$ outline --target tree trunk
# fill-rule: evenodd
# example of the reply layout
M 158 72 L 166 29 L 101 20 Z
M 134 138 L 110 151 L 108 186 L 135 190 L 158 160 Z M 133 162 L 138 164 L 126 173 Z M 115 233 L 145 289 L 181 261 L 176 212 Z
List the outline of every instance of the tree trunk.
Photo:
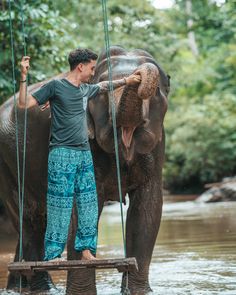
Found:
M 186 0 L 186 13 L 188 17 L 187 21 L 188 35 L 189 46 L 192 52 L 195 57 L 198 57 L 199 54 L 198 47 L 196 42 L 194 30 L 193 32 L 192 28 L 193 24 L 192 15 L 192 4 L 191 0 Z

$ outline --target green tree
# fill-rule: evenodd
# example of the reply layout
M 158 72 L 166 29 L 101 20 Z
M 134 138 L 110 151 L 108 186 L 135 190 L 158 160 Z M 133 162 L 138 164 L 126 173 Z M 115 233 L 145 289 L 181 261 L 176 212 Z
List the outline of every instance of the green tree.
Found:
M 177 65 L 172 93 L 171 107 L 167 115 L 166 125 L 167 129 L 167 159 L 165 169 L 165 177 L 166 185 L 171 189 L 185 190 L 186 187 L 201 186 L 206 182 L 219 181 L 224 176 L 230 176 L 235 174 L 236 146 L 234 131 L 235 121 L 235 104 L 236 98 L 235 79 L 236 62 L 235 53 L 235 3 L 229 1 L 219 6 L 211 1 L 193 1 L 194 29 L 200 53 L 197 58 L 192 55 L 188 47 L 182 47 L 175 55 L 173 63 Z M 186 1 L 176 1 L 176 5 L 170 13 L 176 15 Z M 179 34 L 188 35 L 184 30 L 184 21 L 180 20 L 178 30 Z M 185 17 L 180 14 L 180 19 Z
M 167 134 L 166 153 L 165 180 L 167 187 L 180 190 L 193 189 L 193 186 L 201 187 L 205 182 L 214 182 L 219 180 L 223 177 L 232 175 L 236 173 L 236 136 L 235 132 L 236 120 L 236 96 L 228 93 L 224 93 L 224 101 L 223 103 L 220 96 L 214 95 L 205 96 L 204 104 L 200 104 L 184 105 L 178 108 L 178 110 L 168 115 L 167 120 Z
M 25 23 L 25 38 L 27 49 L 27 53 L 31 58 L 30 84 L 31 83 L 42 80 L 55 74 L 62 71 L 65 68 L 68 49 L 74 45 L 74 40 L 70 38 L 68 32 L 71 28 L 72 25 L 65 18 L 60 15 L 59 11 L 55 10 L 51 0 L 43 1 L 35 0 L 37 1 L 29 1 L 23 5 L 23 12 Z M 2 1 L 1 5 L 0 24 L 1 22 L 0 42 L 1 46 L 0 53 L 0 64 L 1 68 L 0 77 L 0 103 L 4 101 L 12 92 L 12 75 L 11 50 L 8 3 Z M 11 1 L 12 11 L 11 15 L 12 17 L 15 61 L 16 65 L 16 77 L 19 77 L 19 61 L 24 54 L 22 25 L 21 8 L 20 1 Z M 66 26 L 68 30 L 64 30 Z

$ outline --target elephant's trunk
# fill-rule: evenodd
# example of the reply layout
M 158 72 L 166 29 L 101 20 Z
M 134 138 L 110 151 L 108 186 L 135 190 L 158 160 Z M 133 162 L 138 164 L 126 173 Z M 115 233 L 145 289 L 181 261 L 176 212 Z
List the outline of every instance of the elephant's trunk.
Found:
M 137 86 L 133 87 L 129 86 L 127 86 L 124 90 L 119 103 L 117 113 L 117 122 L 118 126 L 127 127 L 135 127 L 141 123 L 142 119 L 142 100 L 141 98 L 137 96 L 138 88 Z
M 142 99 L 144 100 L 152 98 L 155 94 L 159 83 L 159 71 L 157 67 L 154 64 L 150 63 L 145 63 L 138 67 L 138 69 L 134 72 L 136 73 L 140 73 L 142 80 L 138 88 L 138 96 Z
M 159 73 L 158 68 L 154 65 L 150 63 L 145 63 L 137 68 L 134 73 L 139 73 L 142 78 L 140 85 L 136 86 L 129 86 L 125 87 L 119 102 L 117 112 L 117 122 L 118 126 L 121 126 L 122 134 L 122 140 L 125 147 L 129 150 L 132 140 L 133 134 L 137 126 L 141 125 L 148 116 L 149 110 L 149 99 L 155 96 L 159 80 Z

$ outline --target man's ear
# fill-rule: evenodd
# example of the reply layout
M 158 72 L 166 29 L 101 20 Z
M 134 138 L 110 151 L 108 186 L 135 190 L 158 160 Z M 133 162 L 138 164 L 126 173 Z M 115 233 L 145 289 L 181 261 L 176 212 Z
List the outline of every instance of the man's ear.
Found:
M 78 71 L 82 72 L 83 70 L 83 65 L 84 67 L 83 63 L 80 63 L 80 65 L 79 63 L 77 67 Z

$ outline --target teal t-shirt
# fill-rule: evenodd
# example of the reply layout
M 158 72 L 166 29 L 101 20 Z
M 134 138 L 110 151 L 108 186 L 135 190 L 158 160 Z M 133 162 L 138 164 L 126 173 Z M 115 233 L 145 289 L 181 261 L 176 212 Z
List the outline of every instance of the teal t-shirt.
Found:
M 44 85 L 38 90 L 31 95 L 37 100 L 39 105 L 45 104 L 48 100 L 50 102 L 51 112 L 51 134 L 49 147 L 51 148 L 60 146 L 61 147 L 67 147 L 82 150 L 89 150 L 90 148 L 88 139 L 88 135 L 86 115 L 87 101 L 98 93 L 100 87 L 96 84 L 82 84 L 78 87 L 74 85 L 65 79 L 52 80 Z

